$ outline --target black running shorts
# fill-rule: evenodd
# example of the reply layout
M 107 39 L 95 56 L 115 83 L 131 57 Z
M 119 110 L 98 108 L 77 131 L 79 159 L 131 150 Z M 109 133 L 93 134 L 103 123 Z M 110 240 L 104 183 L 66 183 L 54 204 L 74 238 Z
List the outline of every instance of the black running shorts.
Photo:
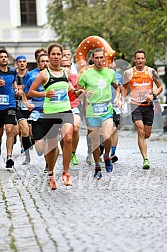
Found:
M 131 105 L 131 109 L 132 119 L 133 123 L 138 120 L 142 120 L 144 125 L 151 126 L 152 126 L 154 117 L 154 113 L 153 106 L 149 105 L 151 106 L 139 106 L 132 104 Z

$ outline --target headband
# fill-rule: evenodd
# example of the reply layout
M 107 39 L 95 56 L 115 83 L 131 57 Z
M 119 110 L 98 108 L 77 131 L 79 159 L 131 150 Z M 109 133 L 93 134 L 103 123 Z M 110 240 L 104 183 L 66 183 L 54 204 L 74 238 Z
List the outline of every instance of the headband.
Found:
M 25 59 L 26 61 L 26 57 L 23 55 L 19 55 L 18 57 L 17 55 L 16 62 L 20 60 L 21 59 Z

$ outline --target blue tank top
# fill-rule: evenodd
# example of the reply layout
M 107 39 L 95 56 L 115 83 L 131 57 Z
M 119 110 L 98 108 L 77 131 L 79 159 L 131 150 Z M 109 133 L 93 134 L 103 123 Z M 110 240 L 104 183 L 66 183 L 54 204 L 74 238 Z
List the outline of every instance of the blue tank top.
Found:
M 34 106 L 34 110 L 38 110 L 39 111 L 43 110 L 44 97 L 31 97 L 32 103 L 33 103 L 35 107 Z M 25 87 L 24 90 L 25 93 L 28 94 L 30 88 L 35 79 L 35 77 L 30 77 L 27 82 Z M 43 92 L 44 90 L 43 91 L 43 87 L 44 86 L 40 85 L 37 90 L 39 92 Z M 38 74 L 37 71 L 36 74 Z
M 16 108 L 16 104 L 15 93 L 14 89 L 13 84 L 16 79 L 16 77 L 17 73 L 15 69 L 8 67 L 8 71 L 6 72 L 2 72 L 4 71 L 0 70 L 0 78 L 5 80 L 5 85 L 0 87 L 0 110 L 4 110 L 10 108 Z

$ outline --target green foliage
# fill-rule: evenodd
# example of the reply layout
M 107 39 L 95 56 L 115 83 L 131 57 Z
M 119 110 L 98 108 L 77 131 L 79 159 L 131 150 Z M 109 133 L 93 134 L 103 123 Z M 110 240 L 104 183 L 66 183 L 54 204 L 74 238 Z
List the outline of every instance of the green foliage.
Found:
M 167 4 L 167 0 L 147 0 L 143 1 L 127 0 L 84 0 L 80 1 L 76 0 L 54 0 L 48 5 L 48 9 L 47 11 L 49 23 L 57 34 L 57 41 L 65 46 L 69 46 L 72 50 L 74 52 L 82 40 L 91 35 L 95 35 L 103 37 L 112 47 L 116 52 L 118 58 L 123 58 L 129 61 L 131 61 L 135 50 L 140 49 L 144 49 L 147 54 L 147 60 L 148 64 L 153 66 L 155 58 L 163 59 L 166 52 L 167 16 L 166 17 Z

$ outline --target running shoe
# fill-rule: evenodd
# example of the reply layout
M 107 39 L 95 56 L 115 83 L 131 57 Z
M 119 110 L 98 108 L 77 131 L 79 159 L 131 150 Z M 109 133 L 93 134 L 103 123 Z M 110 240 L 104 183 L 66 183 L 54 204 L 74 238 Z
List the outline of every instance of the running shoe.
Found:
M 13 168 L 14 166 L 14 162 L 11 158 L 10 156 L 9 158 L 7 158 L 6 164 L 6 168 Z
M 106 156 L 106 154 L 103 155 L 103 156 L 105 163 L 105 168 L 107 172 L 112 172 L 113 168 L 112 162 L 111 162 L 110 158 Z
M 78 159 L 77 158 L 76 153 L 72 153 L 72 157 L 71 158 L 73 166 L 74 165 L 78 165 L 79 163 Z
M 24 148 L 21 148 L 21 154 L 25 154 Z
M 70 179 L 70 174 L 68 173 L 63 172 L 62 176 L 62 180 L 63 180 L 65 186 L 72 186 L 72 183 Z
M 48 185 L 49 185 L 51 190 L 53 190 L 57 189 L 57 185 L 53 175 L 52 176 L 48 176 Z
M 26 165 L 30 163 L 30 157 L 29 152 L 25 151 L 27 152 L 25 152 L 26 156 L 25 160 L 22 164 L 22 165 Z
M 88 154 L 86 158 L 86 163 L 89 165 L 91 165 L 93 161 L 92 156 L 92 154 Z
M 150 167 L 149 160 L 147 159 L 145 159 L 143 163 L 143 169 L 149 169 Z
M 112 163 L 114 163 L 118 161 L 118 157 L 116 155 L 112 155 L 111 157 L 110 155 L 110 161 L 111 159 Z
M 21 164 L 23 165 L 26 165 L 30 163 L 30 157 L 26 157 L 25 161 Z
M 100 165 L 101 164 L 97 165 L 96 165 L 94 173 L 94 178 L 96 178 L 98 180 L 102 178 L 102 169 Z
M 100 157 L 100 162 L 103 163 L 105 162 L 103 156 Z
M 44 169 L 44 173 L 48 173 L 48 166 L 47 163 Z

